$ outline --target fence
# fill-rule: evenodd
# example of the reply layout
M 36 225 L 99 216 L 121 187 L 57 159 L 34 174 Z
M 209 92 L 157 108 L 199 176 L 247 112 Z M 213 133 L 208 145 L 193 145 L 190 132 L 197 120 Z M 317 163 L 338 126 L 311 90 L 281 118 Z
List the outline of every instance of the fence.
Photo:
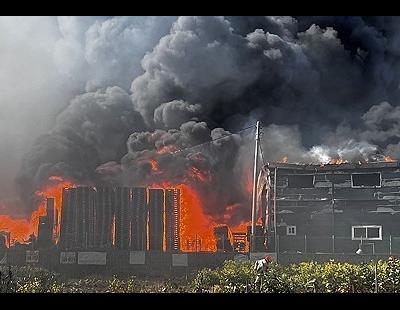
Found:
M 280 253 L 335 253 L 339 254 L 344 253 L 356 253 L 360 248 L 364 254 L 400 254 L 400 237 L 395 237 L 391 236 L 382 238 L 382 240 L 353 240 L 348 237 L 326 236 L 318 237 L 305 235 L 303 236 L 277 236 L 276 251 Z

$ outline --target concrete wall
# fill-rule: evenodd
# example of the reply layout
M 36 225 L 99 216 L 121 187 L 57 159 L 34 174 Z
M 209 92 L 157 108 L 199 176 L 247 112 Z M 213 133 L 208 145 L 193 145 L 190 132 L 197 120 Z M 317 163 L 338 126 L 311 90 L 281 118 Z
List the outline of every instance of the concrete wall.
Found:
M 103 251 L 106 255 L 106 265 L 88 264 L 78 264 L 78 253 L 76 250 L 76 261 L 71 263 L 60 263 L 61 250 L 55 249 L 39 250 L 39 263 L 26 263 L 26 252 L 27 248 L 20 248 L 8 250 L 8 257 L 7 264 L 21 266 L 25 265 L 38 266 L 61 273 L 70 277 L 76 277 L 90 275 L 94 274 L 99 275 L 127 275 L 150 276 L 166 276 L 183 275 L 205 267 L 214 268 L 221 266 L 225 260 L 233 259 L 234 253 L 169 253 L 158 251 L 149 251 L 143 252 L 145 256 L 144 264 L 140 263 L 136 264 L 130 264 L 130 250 L 117 250 Z M 176 255 L 174 261 L 172 255 Z
M 60 257 L 61 251 L 54 249 L 39 252 L 39 263 L 26 263 L 26 249 L 14 250 L 9 251 L 7 264 L 23 266 L 24 265 L 41 266 L 60 273 L 68 277 L 79 277 L 91 275 L 115 275 L 124 276 L 133 275 L 149 277 L 165 277 L 186 275 L 206 267 L 210 268 L 214 268 L 222 266 L 225 260 L 234 260 L 234 253 L 194 253 L 178 254 L 173 261 L 173 255 L 177 254 L 153 251 L 145 251 L 145 260 L 144 264 L 130 264 L 130 251 L 108 251 L 106 265 L 81 265 L 76 262 L 71 264 L 60 264 Z M 327 262 L 332 259 L 338 262 L 346 262 L 355 263 L 368 262 L 372 260 L 387 260 L 390 255 L 368 255 L 346 254 L 282 253 L 278 253 L 277 258 L 278 263 L 284 265 L 303 262 Z M 242 255 L 241 261 L 248 260 L 248 255 Z M 400 255 L 392 255 L 395 257 L 400 258 Z

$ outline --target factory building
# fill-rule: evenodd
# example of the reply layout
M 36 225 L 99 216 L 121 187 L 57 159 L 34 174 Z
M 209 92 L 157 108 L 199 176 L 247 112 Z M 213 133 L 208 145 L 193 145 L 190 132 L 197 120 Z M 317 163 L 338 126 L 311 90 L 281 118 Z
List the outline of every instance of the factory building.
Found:
M 268 250 L 273 252 L 300 253 L 355 253 L 361 246 L 364 253 L 389 253 L 400 250 L 400 228 L 398 224 L 400 219 L 400 167 L 398 162 L 371 162 L 371 163 L 311 165 L 305 165 L 282 163 L 273 163 L 264 167 L 262 179 L 264 194 L 263 206 Z

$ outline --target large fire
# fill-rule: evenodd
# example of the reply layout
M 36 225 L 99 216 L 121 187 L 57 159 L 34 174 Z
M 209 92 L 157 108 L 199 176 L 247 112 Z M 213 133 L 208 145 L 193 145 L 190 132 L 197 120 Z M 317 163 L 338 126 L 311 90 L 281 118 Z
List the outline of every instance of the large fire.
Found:
M 21 243 L 26 243 L 32 234 L 37 236 L 38 230 L 39 217 L 46 215 L 46 198 L 53 197 L 54 199 L 56 219 L 56 223 L 54 231 L 54 239 L 57 243 L 58 240 L 61 216 L 62 189 L 74 186 L 72 182 L 57 176 L 53 176 L 49 178 L 49 185 L 41 191 L 37 191 L 35 194 L 39 199 L 38 207 L 31 215 L 29 219 L 16 219 L 6 215 L 0 215 L 0 231 L 5 231 L 10 233 L 11 243 L 12 244 L 16 242 Z
M 214 235 L 213 229 L 217 224 L 209 217 L 204 214 L 202 206 L 202 202 L 197 192 L 188 185 L 182 183 L 180 184 L 175 184 L 168 182 L 151 184 L 149 188 L 161 188 L 165 189 L 170 188 L 175 188 L 180 190 L 181 194 L 181 207 L 180 230 L 180 246 L 182 251 L 189 252 L 209 251 L 216 252 L 216 241 Z
M 187 172 L 185 179 L 181 183 L 165 181 L 148 184 L 149 188 L 175 188 L 180 190 L 181 196 L 180 240 L 180 247 L 183 252 L 213 252 L 217 251 L 217 244 L 214 232 L 214 228 L 221 224 L 216 222 L 209 216 L 204 213 L 204 201 L 199 193 L 192 184 L 199 183 L 207 184 L 212 181 L 212 175 L 206 170 L 202 170 L 196 167 L 191 167 Z M 64 188 L 70 188 L 76 186 L 72 182 L 57 176 L 53 176 L 49 178 L 48 186 L 34 194 L 38 199 L 37 209 L 31 214 L 30 219 L 15 219 L 6 215 L 0 215 L 0 231 L 5 231 L 10 232 L 12 243 L 27 243 L 32 235 L 38 236 L 38 228 L 39 218 L 46 215 L 46 199 L 51 197 L 54 198 L 55 212 L 55 224 L 53 234 L 55 243 L 58 242 L 60 232 L 62 197 L 62 192 Z M 162 173 L 158 163 L 155 159 L 149 160 L 151 166 L 153 175 L 161 175 Z M 246 232 L 249 222 L 242 222 L 244 223 L 231 228 L 233 232 Z M 252 189 L 252 184 L 251 173 L 246 181 L 246 190 L 250 196 Z M 160 152 L 174 151 L 170 149 L 164 149 Z M 227 207 L 227 211 L 231 210 Z
M 180 242 L 180 247 L 183 252 L 198 252 L 202 251 L 213 252 L 217 252 L 217 242 L 214 233 L 214 229 L 221 224 L 216 222 L 209 216 L 204 213 L 205 208 L 204 204 L 206 199 L 202 199 L 201 195 L 192 184 L 200 184 L 206 186 L 212 183 L 212 174 L 206 169 L 201 169 L 192 165 L 185 173 L 186 174 L 182 182 L 174 182 L 166 181 L 156 182 L 149 185 L 150 188 L 176 188 L 180 190 L 181 196 Z M 155 159 L 149 159 L 152 169 L 152 174 L 162 176 L 163 172 Z M 245 184 L 247 193 L 251 196 L 253 184 L 251 171 L 248 172 Z M 233 232 L 246 232 L 249 222 L 245 222 L 241 224 L 231 228 Z M 172 153 L 176 151 L 175 147 L 165 146 L 158 151 L 159 154 Z M 200 164 L 203 162 L 203 158 L 199 154 L 191 156 Z M 227 213 L 230 210 L 228 206 Z

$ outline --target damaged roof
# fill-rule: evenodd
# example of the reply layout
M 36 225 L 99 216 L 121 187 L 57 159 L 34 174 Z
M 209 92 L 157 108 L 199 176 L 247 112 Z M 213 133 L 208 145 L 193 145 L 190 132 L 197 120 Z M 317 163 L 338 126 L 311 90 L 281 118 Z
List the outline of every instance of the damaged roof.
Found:
M 378 169 L 391 168 L 391 169 L 400 167 L 400 163 L 397 161 L 393 161 L 387 162 L 384 161 L 380 162 L 365 162 L 351 163 L 329 164 L 312 164 L 290 163 L 275 162 L 267 163 L 263 168 L 272 169 L 278 168 L 282 169 L 307 170 L 316 172 L 320 171 L 324 171 L 341 170 L 339 171 L 348 170 L 371 169 Z

